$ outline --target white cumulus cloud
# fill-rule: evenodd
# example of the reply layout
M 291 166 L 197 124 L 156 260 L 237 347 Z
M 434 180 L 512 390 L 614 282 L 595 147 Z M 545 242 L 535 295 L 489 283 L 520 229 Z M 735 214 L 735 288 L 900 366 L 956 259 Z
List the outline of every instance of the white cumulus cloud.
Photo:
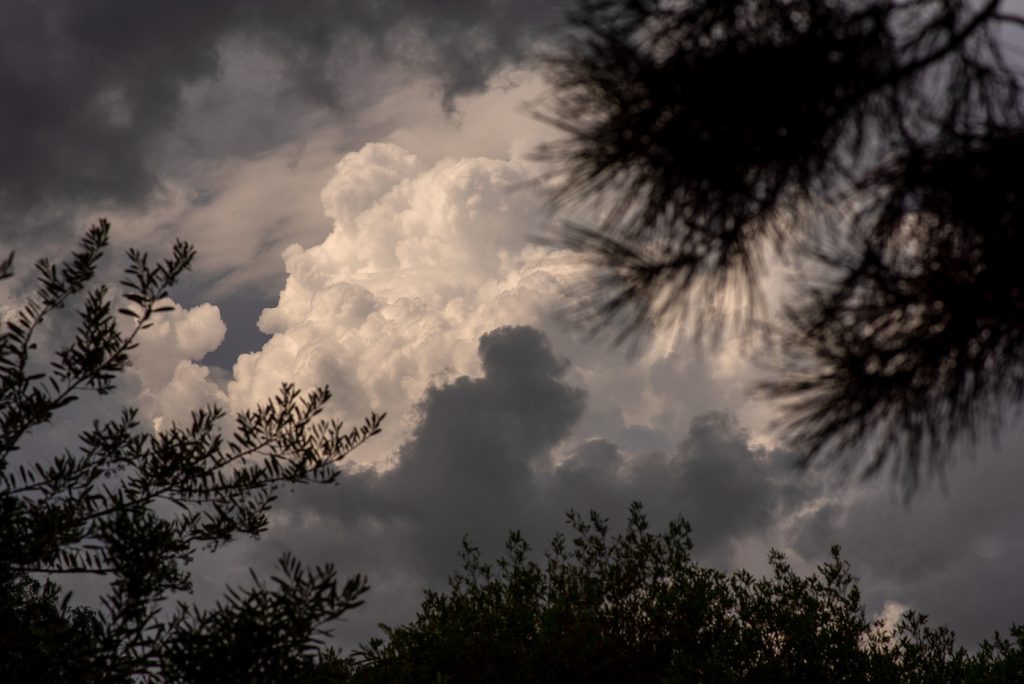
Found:
M 479 374 L 478 337 L 500 325 L 537 323 L 555 304 L 568 275 L 577 268 L 571 255 L 532 245 L 529 235 L 538 233 L 545 219 L 538 200 L 520 188 L 530 176 L 520 162 L 480 158 L 445 159 L 431 165 L 393 144 L 371 144 L 342 158 L 322 195 L 326 215 L 334 221 L 331 234 L 320 244 L 306 249 L 294 244 L 283 252 L 288 279 L 276 306 L 265 310 L 258 325 L 272 337 L 259 352 L 239 357 L 229 391 L 234 407 L 246 406 L 274 392 L 283 381 L 306 387 L 328 384 L 336 394 L 332 406 L 341 414 L 357 418 L 371 410 L 389 411 L 388 428 L 376 451 L 377 457 L 400 444 L 412 422 L 411 409 L 428 388 L 458 375 Z
M 204 303 L 188 310 L 173 302 L 165 302 L 175 308 L 154 317 L 153 326 L 140 333 L 139 346 L 133 352 L 131 370 L 139 386 L 137 403 L 144 417 L 150 420 L 157 430 L 173 421 L 188 420 L 191 411 L 211 403 L 225 404 L 227 398 L 210 376 L 210 369 L 200 363 L 204 356 L 218 347 L 224 339 L 226 328 L 217 306 Z

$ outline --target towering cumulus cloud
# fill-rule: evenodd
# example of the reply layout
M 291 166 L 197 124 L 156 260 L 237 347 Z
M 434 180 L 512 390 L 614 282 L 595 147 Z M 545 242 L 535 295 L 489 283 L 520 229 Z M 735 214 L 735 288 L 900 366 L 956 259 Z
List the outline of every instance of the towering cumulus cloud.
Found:
M 322 244 L 306 249 L 293 245 L 283 253 L 288 278 L 276 307 L 264 310 L 258 325 L 272 337 L 258 353 L 240 356 L 229 392 L 235 406 L 244 406 L 275 391 L 286 380 L 305 387 L 328 383 L 337 394 L 332 407 L 348 417 L 374 410 L 390 412 L 387 434 L 374 453 L 395 449 L 412 427 L 410 409 L 431 386 L 460 375 L 478 374 L 477 339 L 484 333 L 505 324 L 538 322 L 558 299 L 561 281 L 574 266 L 566 253 L 553 253 L 530 244 L 528 238 L 543 222 L 537 202 L 517 189 L 528 177 L 519 163 L 482 158 L 443 160 L 430 167 L 395 145 L 373 144 L 343 158 L 321 197 L 334 229 Z

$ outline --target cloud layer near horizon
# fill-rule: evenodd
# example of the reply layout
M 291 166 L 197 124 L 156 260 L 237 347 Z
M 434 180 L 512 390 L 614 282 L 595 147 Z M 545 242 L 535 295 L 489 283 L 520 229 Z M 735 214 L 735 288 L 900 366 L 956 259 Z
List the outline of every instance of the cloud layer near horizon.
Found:
M 692 419 L 681 439 L 666 451 L 629 452 L 610 438 L 573 436 L 593 394 L 573 382 L 573 368 L 535 327 L 499 327 L 479 338 L 482 372 L 429 389 L 417 410 L 419 421 L 390 469 L 351 468 L 334 488 L 308 489 L 283 501 L 268 539 L 238 557 L 238 567 L 266 567 L 284 549 L 300 550 L 304 558 L 367 573 L 374 587 L 365 606 L 337 626 L 338 642 L 349 648 L 375 633 L 379 621 L 395 624 L 411 619 L 420 599 L 417 588 L 441 589 L 456 566 L 460 540 L 467 534 L 491 560 L 498 555 L 508 530 L 519 529 L 538 552 L 557 531 L 567 509 L 598 511 L 620 528 L 630 501 L 641 500 L 655 529 L 681 515 L 692 524 L 696 558 L 717 568 L 763 571 L 769 546 L 785 551 L 800 570 L 808 573 L 838 542 L 858 578 L 870 612 L 892 621 L 902 605 L 929 613 L 936 624 L 950 624 L 968 647 L 1019 620 L 1020 592 L 1014 578 L 1024 571 L 1015 483 L 1024 475 L 1019 459 L 991 459 L 985 467 L 959 473 L 955 499 L 934 488 L 920 493 L 911 507 L 903 506 L 885 486 L 843 487 L 823 473 L 795 471 L 792 454 L 759 446 L 731 414 L 712 411 Z
M 670 451 L 630 454 L 605 437 L 571 441 L 572 429 L 586 410 L 588 392 L 569 381 L 570 364 L 555 353 L 544 333 L 527 326 L 505 326 L 481 335 L 478 346 L 481 370 L 478 377 L 463 376 L 428 390 L 418 409 L 419 421 L 389 470 L 348 469 L 336 488 L 308 489 L 284 502 L 275 519 L 271 543 L 253 548 L 258 564 L 266 566 L 284 546 L 305 549 L 308 560 L 335 561 L 367 572 L 376 588 L 364 610 L 350 615 L 338 632 L 348 647 L 368 637 L 378 621 L 410 620 L 417 601 L 413 587 L 442 587 L 455 562 L 455 553 L 464 534 L 491 556 L 501 548 L 506 530 L 518 529 L 539 548 L 556 531 L 567 510 L 596 510 L 620 522 L 631 501 L 641 499 L 653 524 L 660 525 L 682 514 L 694 525 L 698 556 L 720 567 L 732 566 L 737 547 L 750 537 L 767 533 L 818 494 L 820 488 L 791 470 L 792 455 L 757 447 L 729 414 L 713 412 L 693 419 L 681 443 Z M 568 439 L 570 448 L 565 458 L 558 452 Z

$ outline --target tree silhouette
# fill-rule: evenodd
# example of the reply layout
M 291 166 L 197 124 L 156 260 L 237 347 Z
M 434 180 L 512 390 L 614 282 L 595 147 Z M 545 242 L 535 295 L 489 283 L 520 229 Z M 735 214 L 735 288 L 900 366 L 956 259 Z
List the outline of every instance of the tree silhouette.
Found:
M 1004 13 L 998 0 L 725 0 L 580 0 L 570 17 L 566 46 L 547 60 L 554 95 L 543 117 L 563 131 L 565 137 L 539 149 L 538 156 L 554 165 L 548 177 L 557 207 L 594 203 L 601 216 L 596 226 L 565 225 L 559 239 L 595 258 L 601 275 L 575 311 L 592 330 L 615 332 L 618 340 L 665 318 L 700 335 L 718 335 L 734 313 L 744 332 L 767 331 L 785 357 L 777 374 L 760 389 L 781 402 L 787 434 L 809 462 L 826 453 L 853 458 L 867 452 L 865 473 L 874 473 L 888 463 L 907 488 L 914 488 L 923 465 L 940 468 L 955 447 L 999 426 L 1005 403 L 1024 397 L 1024 245 L 1020 236 L 1024 209 L 1015 167 L 1024 148 L 1024 119 L 1017 71 L 1008 63 L 998 33 L 1024 28 L 1024 18 Z M 768 320 L 760 282 L 771 249 L 801 268 L 794 297 L 777 320 Z
M 66 594 L 63 601 L 60 588 L 50 580 L 41 583 L 22 573 L 5 573 L 0 588 L 0 682 L 91 682 L 127 680 L 107 672 L 95 656 L 95 650 L 101 634 L 101 623 L 95 612 L 82 607 L 69 607 Z
M 1024 676 L 1024 628 L 1012 627 L 1010 639 L 997 635 L 970 655 L 958 645 L 948 627 L 931 627 L 923 615 L 907 612 L 894 628 L 866 618 L 857 583 L 838 549 L 808 577 L 798 575 L 778 552 L 770 554 L 771 575 L 759 579 L 742 570 L 729 575 L 700 565 L 691 556 L 690 528 L 681 518 L 659 533 L 651 530 L 639 504 L 633 504 L 625 533 L 612 537 L 606 520 L 592 512 L 589 518 L 569 512 L 570 537 L 556 536 L 541 563 L 532 560 L 528 544 L 517 532 L 509 535 L 506 554 L 494 565 L 484 562 L 475 546 L 464 542 L 462 570 L 451 576 L 446 592 L 427 592 L 416 619 L 409 624 L 385 628 L 386 638 L 374 640 L 349 660 L 350 672 L 336 681 L 368 682 L 555 682 L 580 681 L 681 682 L 1010 682 Z
M 80 435 L 80 446 L 50 457 L 18 450 L 28 435 L 49 423 L 57 412 L 88 393 L 108 394 L 126 365 L 140 333 L 167 307 L 161 303 L 195 256 L 191 245 L 177 241 L 169 258 L 154 263 L 144 254 L 130 249 L 122 289 L 123 306 L 115 312 L 106 287 L 87 288 L 108 241 L 109 223 L 102 221 L 86 233 L 78 250 L 62 263 L 37 262 L 38 290 L 19 307 L 6 314 L 0 332 L 0 577 L 17 605 L 28 606 L 25 591 L 15 592 L 26 573 L 47 575 L 94 574 L 111 579 L 100 611 L 92 613 L 88 670 L 103 672 L 103 681 L 133 678 L 179 681 L 207 680 L 204 671 L 215 672 L 219 681 L 287 681 L 316 654 L 323 625 L 361 603 L 366 581 L 358 575 L 339 586 L 333 566 L 306 569 L 287 555 L 270 587 L 258 581 L 252 589 L 230 590 L 224 601 L 208 611 L 180 602 L 176 610 L 164 604 L 173 594 L 191 590 L 190 565 L 198 549 L 216 550 L 239 535 L 258 537 L 268 526 L 267 514 L 281 485 L 333 482 L 339 475 L 335 464 L 379 430 L 383 416 L 373 415 L 355 429 L 316 418 L 331 395 L 325 387 L 303 394 L 287 384 L 273 400 L 234 416 L 234 431 L 226 437 L 218 426 L 226 414 L 215 405 L 194 411 L 190 420 L 156 432 L 140 429 L 134 408 L 125 408 L 115 420 L 97 420 Z M 37 339 L 42 324 L 80 298 L 74 337 L 48 360 L 38 358 Z M 12 275 L 13 255 L 0 264 L 0 278 Z M 31 610 L 14 613 L 30 622 Z M 73 619 L 68 630 L 79 632 Z

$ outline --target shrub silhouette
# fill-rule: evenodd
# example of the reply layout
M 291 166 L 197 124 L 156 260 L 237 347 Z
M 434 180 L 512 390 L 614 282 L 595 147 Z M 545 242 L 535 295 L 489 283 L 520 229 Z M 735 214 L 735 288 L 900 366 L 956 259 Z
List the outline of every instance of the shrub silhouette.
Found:
M 373 640 L 347 662 L 348 673 L 336 673 L 339 682 L 554 682 L 577 681 L 698 682 L 819 681 L 824 682 L 1010 682 L 1024 676 L 1024 628 L 1012 627 L 1009 640 L 998 635 L 971 655 L 956 645 L 950 629 L 929 627 L 926 617 L 908 612 L 893 630 L 866 618 L 857 583 L 838 549 L 808 577 L 797 575 L 778 552 L 770 553 L 771 575 L 759 579 L 744 571 L 728 574 L 699 565 L 691 556 L 690 527 L 680 518 L 659 534 L 650 530 L 640 503 L 633 504 L 625 532 L 611 537 L 606 521 L 593 512 L 586 518 L 570 511 L 571 538 L 556 536 L 541 563 L 531 560 L 527 543 L 516 531 L 509 535 L 505 554 L 494 566 L 482 561 L 478 549 L 466 540 L 461 554 L 463 565 L 443 592 L 428 591 L 415 620 L 407 625 L 385 628 L 386 638 Z

